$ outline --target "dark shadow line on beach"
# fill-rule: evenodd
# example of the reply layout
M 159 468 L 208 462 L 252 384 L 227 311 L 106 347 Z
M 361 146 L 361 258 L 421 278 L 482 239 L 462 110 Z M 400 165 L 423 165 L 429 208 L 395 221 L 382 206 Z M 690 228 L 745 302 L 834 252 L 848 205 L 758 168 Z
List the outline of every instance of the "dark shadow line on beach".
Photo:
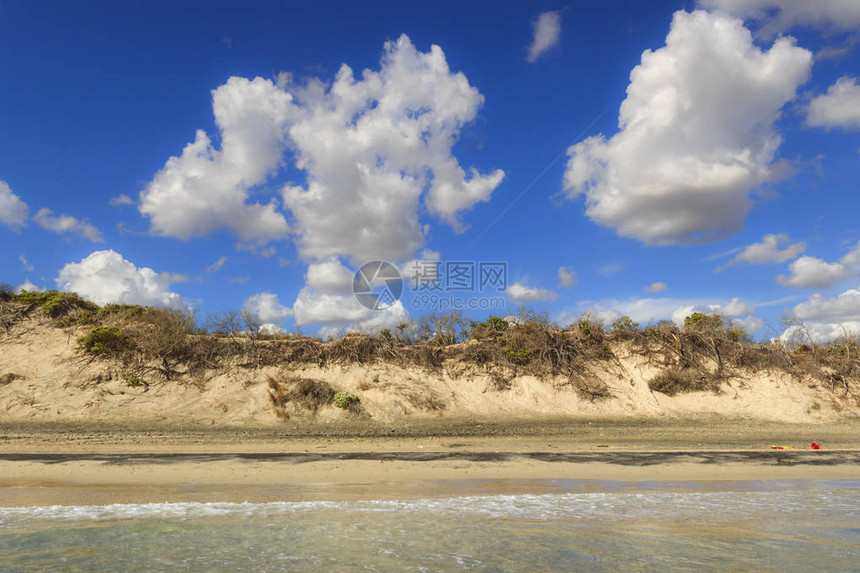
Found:
M 860 453 L 851 451 L 782 451 L 627 452 L 379 452 L 313 453 L 225 453 L 203 454 L 196 453 L 138 454 L 96 454 L 86 453 L 64 454 L 51 453 L 15 454 L 0 454 L 0 461 L 58 464 L 86 461 L 100 462 L 106 465 L 167 465 L 179 463 L 207 463 L 229 461 L 299 464 L 330 461 L 395 461 L 418 462 L 458 461 L 494 463 L 520 461 L 534 461 L 550 463 L 571 463 L 575 464 L 598 463 L 612 465 L 642 467 L 658 465 L 685 463 L 704 465 L 746 464 L 808 466 L 860 465 Z

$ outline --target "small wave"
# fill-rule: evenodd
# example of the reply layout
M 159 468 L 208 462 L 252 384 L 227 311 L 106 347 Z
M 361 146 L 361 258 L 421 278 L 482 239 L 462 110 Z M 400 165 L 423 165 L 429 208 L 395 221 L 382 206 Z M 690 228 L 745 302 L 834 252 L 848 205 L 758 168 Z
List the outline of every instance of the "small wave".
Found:
M 603 518 L 657 517 L 692 518 L 707 513 L 710 518 L 734 518 L 766 511 L 781 514 L 813 513 L 819 511 L 851 518 L 860 518 L 860 489 L 807 489 L 794 491 L 746 492 L 622 492 L 501 495 L 419 499 L 335 502 L 327 501 L 245 503 L 219 502 L 186 502 L 96 505 L 61 505 L 0 508 L 0 526 L 29 521 L 57 520 L 97 522 L 137 519 L 189 520 L 226 516 L 241 518 L 271 517 L 303 512 L 374 512 L 448 514 L 470 516 L 524 518 L 537 520 Z

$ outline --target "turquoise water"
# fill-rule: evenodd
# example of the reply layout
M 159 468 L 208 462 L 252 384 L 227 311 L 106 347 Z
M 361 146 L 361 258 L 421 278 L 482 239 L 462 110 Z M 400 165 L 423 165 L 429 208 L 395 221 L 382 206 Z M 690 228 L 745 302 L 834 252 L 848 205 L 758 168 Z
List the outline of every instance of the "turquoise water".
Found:
M 260 503 L 145 503 L 102 505 L 66 505 L 0 508 L 0 571 L 450 571 L 619 570 L 657 571 L 672 570 L 840 571 L 860 569 L 860 482 L 789 481 L 783 482 L 727 482 L 704 487 L 700 484 L 553 483 L 552 492 L 434 497 L 399 500 L 325 501 L 280 501 Z

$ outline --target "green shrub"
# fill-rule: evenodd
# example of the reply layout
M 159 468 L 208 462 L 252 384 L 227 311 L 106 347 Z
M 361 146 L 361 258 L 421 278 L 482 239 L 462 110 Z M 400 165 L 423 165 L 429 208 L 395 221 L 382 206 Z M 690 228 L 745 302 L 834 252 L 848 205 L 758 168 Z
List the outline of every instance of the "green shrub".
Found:
M 147 311 L 146 307 L 138 305 L 126 304 L 106 304 L 99 310 L 97 314 L 99 318 L 114 317 L 120 319 L 129 319 L 141 316 Z
M 685 330 L 689 332 L 721 332 L 724 328 L 725 322 L 722 316 L 715 314 L 709 315 L 699 312 L 695 312 L 685 318 L 684 323 Z
M 137 376 L 130 376 L 127 381 L 127 386 L 129 387 L 136 388 L 145 385 L 145 382 Z
M 476 340 L 496 340 L 510 328 L 510 324 L 505 318 L 494 316 L 490 316 L 486 321 L 480 322 L 472 322 L 471 327 L 471 337 Z
M 527 363 L 531 352 L 530 348 L 515 348 L 510 342 L 506 346 L 502 347 L 502 352 L 507 359 L 516 364 L 522 365 Z
M 23 291 L 16 296 L 15 300 L 33 306 L 39 306 L 44 314 L 51 318 L 57 319 L 65 316 L 74 311 L 93 313 L 99 310 L 98 305 L 84 299 L 75 293 L 68 292 L 48 291 L 41 292 L 31 291 Z
M 334 401 L 335 405 L 342 409 L 350 409 L 356 406 L 360 403 L 360 399 L 357 395 L 344 392 L 337 392 L 334 396 Z
M 590 314 L 586 314 L 578 319 L 574 327 L 580 334 L 587 338 L 592 338 L 599 339 L 603 336 L 604 328 L 602 321 L 598 318 Z
M 612 332 L 618 334 L 628 334 L 637 332 L 640 325 L 628 316 L 622 316 L 613 322 L 612 327 Z
M 93 328 L 90 334 L 78 338 L 77 343 L 82 350 L 90 354 L 99 355 L 115 355 L 131 348 L 131 342 L 126 334 L 124 334 L 119 327 L 113 326 L 101 326 Z

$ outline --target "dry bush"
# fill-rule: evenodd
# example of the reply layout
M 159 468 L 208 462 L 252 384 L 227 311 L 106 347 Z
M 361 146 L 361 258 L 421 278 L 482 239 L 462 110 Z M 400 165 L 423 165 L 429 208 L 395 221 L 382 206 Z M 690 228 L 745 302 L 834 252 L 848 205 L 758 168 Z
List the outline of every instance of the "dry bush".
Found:
M 483 323 L 472 323 L 473 341 L 455 348 L 462 365 L 474 364 L 482 367 L 491 377 L 494 390 L 510 389 L 513 378 L 519 375 L 531 375 L 544 379 L 559 376 L 567 378 L 572 386 L 582 390 L 581 395 L 594 399 L 609 397 L 609 389 L 600 380 L 590 380 L 586 365 L 593 360 L 611 360 L 616 358 L 605 341 L 601 323 L 587 316 L 583 318 L 569 330 L 561 330 L 550 324 L 546 316 L 522 309 L 518 318 L 510 319 L 492 317 Z
M 422 342 L 433 345 L 446 346 L 454 345 L 466 339 L 468 335 L 470 322 L 462 316 L 462 311 L 452 311 L 447 313 L 433 313 L 421 316 L 418 328 L 418 339 Z
M 0 302 L 0 328 L 1 326 L 7 335 L 13 327 L 27 317 L 29 306 L 11 300 Z
M 369 335 L 352 333 L 334 340 L 323 345 L 323 357 L 325 362 L 366 364 L 374 362 L 381 356 L 383 345 L 378 338 Z
M 173 310 L 148 308 L 145 313 L 134 319 L 127 322 L 125 328 L 134 342 L 138 358 L 146 368 L 160 373 L 168 380 L 185 373 L 178 370 L 181 364 L 190 369 L 200 369 L 206 366 L 204 358 L 207 354 L 201 344 L 199 339 L 195 340 L 193 333 L 195 332 L 193 316 L 188 313 Z
M 327 382 L 305 378 L 285 375 L 281 375 L 277 377 L 268 376 L 267 380 L 270 400 L 278 417 L 288 419 L 289 415 L 286 410 L 288 403 L 296 406 L 315 413 L 321 407 L 333 402 L 336 392 Z
M 709 390 L 718 393 L 720 388 L 720 383 L 719 379 L 713 376 L 694 369 L 674 369 L 665 371 L 652 378 L 648 383 L 650 390 L 662 393 L 668 396 L 674 396 L 680 393 L 686 393 Z
M 593 401 L 610 398 L 611 394 L 609 387 L 604 381 L 594 376 L 582 375 L 578 373 L 574 373 L 569 376 L 567 384 L 574 388 L 578 395 L 582 398 Z

